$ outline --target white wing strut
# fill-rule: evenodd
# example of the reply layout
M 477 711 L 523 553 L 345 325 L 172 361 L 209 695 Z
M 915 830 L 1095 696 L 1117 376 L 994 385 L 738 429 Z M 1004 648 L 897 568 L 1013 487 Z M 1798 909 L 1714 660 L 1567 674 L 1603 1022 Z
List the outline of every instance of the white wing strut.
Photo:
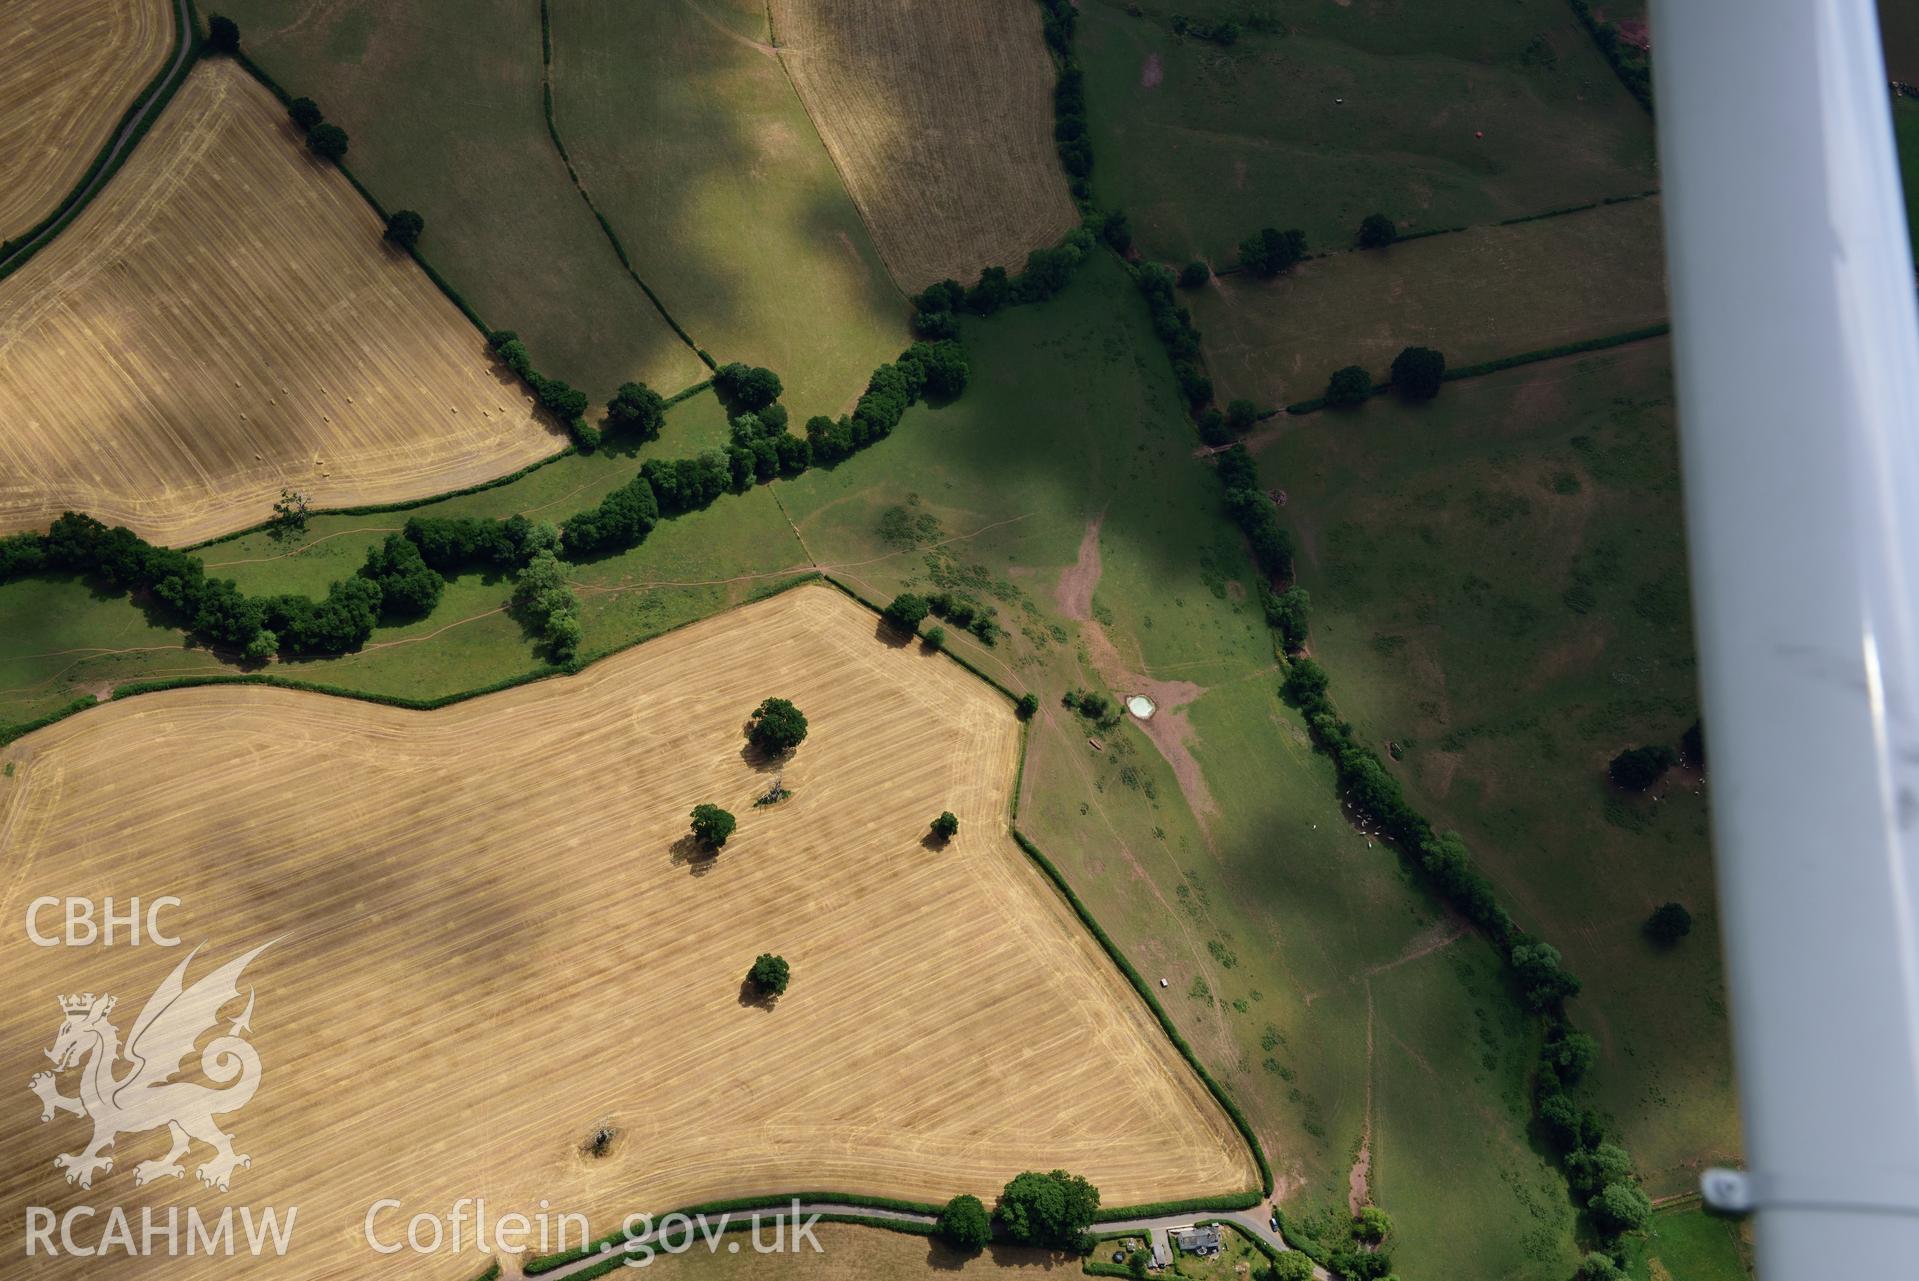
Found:
M 1723 923 L 1748 1175 L 1708 1174 L 1708 1198 L 1754 1211 L 1759 1273 L 1768 1281 L 1919 1275 L 1919 628 L 1919 327 L 1876 18 L 1871 0 L 1654 0 L 1654 64 L 1686 500 Z

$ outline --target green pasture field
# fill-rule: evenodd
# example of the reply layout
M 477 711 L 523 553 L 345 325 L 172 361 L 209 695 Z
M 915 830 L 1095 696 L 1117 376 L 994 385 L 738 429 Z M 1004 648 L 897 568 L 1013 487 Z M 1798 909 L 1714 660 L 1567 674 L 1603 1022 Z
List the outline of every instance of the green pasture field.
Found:
M 1741 1281 L 1751 1275 L 1750 1248 L 1743 1239 L 1741 1224 L 1712 1215 L 1697 1206 L 1656 1212 L 1649 1233 L 1628 1245 L 1627 1275 L 1636 1281 Z
M 1007 636 L 990 649 L 948 625 L 948 648 L 1010 687 L 1039 695 L 1021 788 L 1019 824 L 1064 873 L 1151 984 L 1202 1059 L 1246 1109 L 1275 1167 L 1289 1219 L 1331 1235 L 1344 1230 L 1351 1166 L 1371 1123 L 1389 1210 L 1411 1216 L 1396 1249 L 1404 1275 L 1566 1276 L 1573 1257 L 1563 1181 L 1528 1146 L 1523 1077 L 1534 1047 L 1484 941 L 1455 935 L 1396 859 L 1343 823 L 1330 770 L 1276 694 L 1279 674 L 1240 538 L 1219 513 L 1219 496 L 1129 282 L 1110 259 L 1100 258 L 1058 299 L 965 328 L 974 374 L 966 395 L 949 407 L 912 409 L 891 438 L 849 461 L 773 486 L 816 564 L 878 602 L 903 589 L 957 585 L 996 605 Z M 1158 726 L 1187 745 L 1179 766 L 1136 723 L 1097 729 L 1060 706 L 1061 693 L 1082 685 L 1121 694 L 1147 687 L 1163 698 Z M 1393 1061 L 1401 1042 L 1433 1064 L 1452 1062 L 1451 1042 L 1483 1026 L 1491 1065 L 1447 1076 Z M 1559 1237 L 1544 1244 L 1530 1205 L 1561 1208 Z M 1063 582 L 1092 592 L 1084 620 L 1061 600 Z M 1368 1088 L 1368 991 L 1374 996 L 1375 1086 Z M 1089 574 L 1079 551 L 1093 520 L 1099 567 Z M 1457 1113 L 1471 1141 L 1438 1147 Z
M 1114 0 L 1094 0 L 1081 8 L 1079 52 L 1086 69 L 1096 196 L 1102 207 L 1127 210 L 1140 248 L 1151 257 L 1180 262 L 1197 257 L 1227 267 L 1241 239 L 1259 227 L 1301 228 L 1314 251 L 1349 246 L 1363 217 L 1382 212 L 1406 231 L 1482 223 L 1643 191 L 1655 186 L 1652 121 L 1617 80 L 1564 0 L 1486 0 L 1446 5 L 1397 2 L 1179 5 L 1193 17 L 1267 13 L 1275 32 L 1247 28 L 1231 48 L 1172 34 L 1170 8 L 1147 7 L 1136 17 Z
M 414 208 L 426 219 L 420 251 L 492 326 L 519 331 L 542 374 L 568 380 L 602 403 L 623 380 L 640 379 L 668 394 L 705 377 L 705 369 L 625 271 L 568 175 L 544 123 L 539 0 L 426 0 L 400 5 L 374 0 L 223 0 L 220 9 L 240 24 L 244 47 L 291 95 L 312 97 L 352 138 L 347 164 L 387 208 Z M 676 201 L 685 189 L 664 178 L 651 187 L 654 200 Z
M 790 580 L 805 559 L 769 490 L 722 497 L 709 509 L 663 521 L 642 546 L 619 555 L 569 567 L 585 632 L 581 653 L 588 659 L 749 599 Z M 725 419 L 710 391 L 671 407 L 663 437 L 637 450 L 608 449 L 593 457 L 569 455 L 509 484 L 399 512 L 313 518 L 303 539 L 286 545 L 261 532 L 210 545 L 199 552 L 213 576 L 232 578 L 248 593 L 324 595 L 330 583 L 357 572 L 368 550 L 413 515 L 526 516 L 558 520 L 593 504 L 632 475 L 643 456 L 692 454 L 725 438 Z M 148 617 L 126 596 L 98 594 L 77 580 L 37 578 L 0 585 L 0 615 L 13 623 L 0 638 L 0 725 L 44 715 L 87 692 L 103 697 L 116 685 L 144 679 L 238 671 Z M 502 608 L 511 593 L 511 581 L 473 571 L 450 580 L 436 609 L 422 620 L 377 628 L 365 650 L 332 658 L 275 662 L 271 674 L 379 694 L 429 699 L 471 689 L 541 667 L 534 640 Z
M 1694 772 L 1676 771 L 1646 797 L 1616 794 L 1604 776 L 1608 759 L 1629 745 L 1676 742 L 1698 715 L 1668 348 L 1658 340 L 1445 385 L 1437 401 L 1413 407 L 1383 395 L 1356 409 L 1277 419 L 1254 440 L 1263 482 L 1286 493 L 1281 516 L 1299 544 L 1299 582 L 1313 597 L 1310 649 L 1329 669 L 1339 710 L 1396 769 L 1412 802 L 1440 828 L 1460 830 L 1523 927 L 1554 943 L 1586 985 L 1571 1014 L 1602 1046 L 1590 1086 L 1597 1106 L 1614 1119 L 1654 1196 L 1691 1188 L 1701 1162 L 1736 1159 L 1739 1149 L 1703 784 Z M 1697 924 L 1691 936 L 1663 953 L 1640 935 L 1651 909 L 1671 899 L 1687 904 Z
M 1320 396 L 1334 370 L 1357 363 L 1383 383 L 1394 357 L 1406 345 L 1438 348 L 1456 366 L 1639 329 L 1667 318 L 1659 200 L 1636 200 L 1509 226 L 1478 227 L 1374 250 L 1345 252 L 1300 264 L 1285 276 L 1266 281 L 1242 272 L 1181 293 L 1202 333 L 1205 356 L 1221 401 L 1245 397 L 1265 408 Z
M 741 0 L 632 4 L 617 0 L 551 0 L 555 122 L 582 179 L 648 282 L 675 317 L 716 360 L 766 365 L 781 374 L 795 419 L 847 411 L 877 365 L 893 358 L 909 341 L 907 305 L 890 278 L 823 144 L 768 42 L 765 5 Z

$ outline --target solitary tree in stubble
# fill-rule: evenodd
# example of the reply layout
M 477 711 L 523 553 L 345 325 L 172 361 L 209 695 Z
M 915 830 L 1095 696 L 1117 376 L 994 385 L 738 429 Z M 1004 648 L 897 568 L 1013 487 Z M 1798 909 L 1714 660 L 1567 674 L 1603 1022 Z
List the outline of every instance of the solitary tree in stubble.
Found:
M 790 967 L 783 957 L 768 952 L 759 955 L 749 969 L 748 982 L 764 996 L 777 998 L 787 990 L 790 977 Z
M 807 732 L 807 719 L 794 704 L 784 698 L 767 698 L 752 713 L 747 731 L 748 737 L 753 746 L 770 755 L 782 755 L 795 749 L 805 739 Z
M 737 826 L 735 816 L 720 807 L 710 804 L 700 804 L 691 811 L 691 830 L 694 837 L 706 848 L 716 850 L 722 848 Z

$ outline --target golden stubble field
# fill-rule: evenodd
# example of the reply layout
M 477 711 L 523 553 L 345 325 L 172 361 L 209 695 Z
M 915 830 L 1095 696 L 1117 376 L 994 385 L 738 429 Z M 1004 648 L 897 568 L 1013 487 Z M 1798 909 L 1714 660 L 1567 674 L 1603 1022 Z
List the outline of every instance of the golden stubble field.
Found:
M 132 1187 L 131 1167 L 164 1154 L 164 1135 L 128 1136 L 89 1193 L 68 1187 L 53 1157 L 80 1150 L 88 1128 L 71 1115 L 43 1125 L 27 1085 L 60 1025 L 60 993 L 113 992 L 122 1034 L 186 948 L 30 946 L 26 906 L 39 895 L 184 900 L 162 922 L 188 944 L 206 942 L 195 976 L 272 938 L 243 980 L 257 992 L 252 1038 L 263 1065 L 259 1096 L 224 1123 L 253 1162 L 232 1184 L 236 1203 L 300 1207 L 294 1251 L 274 1276 L 463 1275 L 479 1268 L 370 1252 L 361 1225 L 375 1199 L 399 1198 L 404 1217 L 483 1195 L 494 1214 L 547 1204 L 610 1230 L 623 1214 L 734 1194 L 818 1188 L 939 1200 L 964 1189 L 988 1197 L 1021 1168 L 1063 1166 L 1092 1178 L 1110 1204 L 1239 1191 L 1256 1181 L 1242 1142 L 1127 984 L 1008 836 L 1018 728 L 1004 700 L 942 656 L 887 643 L 871 615 L 829 588 L 811 585 L 688 627 L 580 673 L 425 714 L 258 686 L 184 690 L 139 697 L 72 718 L 0 752 L 15 772 L 0 779 L 1 1077 L 15 1097 L 0 1109 L 0 1220 L 18 1233 L 28 1206 L 191 1204 L 213 1212 L 228 1200 L 187 1180 Z M 791 696 L 811 720 L 811 736 L 783 770 L 789 800 L 754 808 L 774 774 L 743 752 L 742 722 L 761 697 Z M 688 858 L 687 812 L 708 800 L 739 815 L 739 832 L 711 863 Z M 756 954 L 772 950 L 792 963 L 792 988 L 772 1011 L 741 1003 L 742 978 Z M 928 821 L 947 808 L 964 824 L 950 847 L 924 845 Z M 590 1159 L 580 1145 L 602 1120 L 621 1132 L 612 1156 Z M 231 1275 L 234 1261 L 169 1260 L 168 1276 Z M 37 1258 L 30 1274 L 79 1273 L 82 1260 Z
M 970 283 L 989 264 L 1018 271 L 1030 250 L 1053 243 L 1079 222 L 1052 140 L 1054 69 L 1042 37 L 1039 7 L 1028 0 L 984 0 L 958 5 L 925 0 L 772 0 L 771 14 L 777 50 L 896 281 L 910 292 L 948 276 Z
M 228 60 L 210 58 L 195 69 L 126 165 L 73 223 L 0 288 L 0 533 L 40 527 L 69 507 L 129 526 L 154 542 L 189 543 L 261 521 L 282 487 L 300 488 L 317 507 L 405 500 L 485 481 L 555 452 L 565 442 L 537 422 L 529 393 L 489 360 L 484 340 L 409 258 L 383 244 L 380 221 L 339 172 L 309 157 L 271 94 Z
M 172 53 L 177 32 L 170 0 L 9 0 L 0 7 L 0 57 L 4 57 L 4 73 L 0 75 L 0 239 L 18 236 L 52 211 L 86 172 L 136 96 L 160 70 Z

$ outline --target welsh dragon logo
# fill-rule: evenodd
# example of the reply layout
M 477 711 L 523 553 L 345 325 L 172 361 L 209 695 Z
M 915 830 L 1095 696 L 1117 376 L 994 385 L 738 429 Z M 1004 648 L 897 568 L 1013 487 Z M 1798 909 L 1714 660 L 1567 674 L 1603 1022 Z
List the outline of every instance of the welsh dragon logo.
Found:
M 247 964 L 270 944 L 264 944 L 187 986 L 184 975 L 198 948 L 179 964 L 147 1001 L 122 1046 L 118 1029 L 108 1020 L 117 999 L 90 993 L 59 998 L 64 1018 L 48 1055 L 55 1068 L 35 1074 L 28 1086 L 42 1101 L 41 1121 L 50 1121 L 58 1111 L 87 1116 L 94 1122 L 93 1138 L 82 1151 L 54 1158 L 69 1182 L 90 1189 L 95 1172 L 111 1173 L 113 1157 L 101 1154 L 120 1136 L 167 1127 L 172 1145 L 164 1157 L 139 1163 L 133 1171 L 136 1186 L 165 1177 L 184 1178 L 180 1159 L 196 1140 L 215 1149 L 212 1157 L 196 1169 L 200 1181 L 225 1191 L 236 1167 L 250 1165 L 250 1158 L 233 1150 L 232 1137 L 215 1125 L 214 1116 L 239 1112 L 255 1095 L 261 1075 L 257 1051 L 241 1034 L 250 1030 L 254 995 L 249 987 L 245 1009 L 226 1032 L 207 1043 L 198 1060 L 206 1077 L 224 1089 L 176 1079 L 202 1034 L 216 1027 L 221 1009 L 239 998 L 238 979 Z M 56 1076 L 83 1064 L 77 1098 L 60 1095 Z

